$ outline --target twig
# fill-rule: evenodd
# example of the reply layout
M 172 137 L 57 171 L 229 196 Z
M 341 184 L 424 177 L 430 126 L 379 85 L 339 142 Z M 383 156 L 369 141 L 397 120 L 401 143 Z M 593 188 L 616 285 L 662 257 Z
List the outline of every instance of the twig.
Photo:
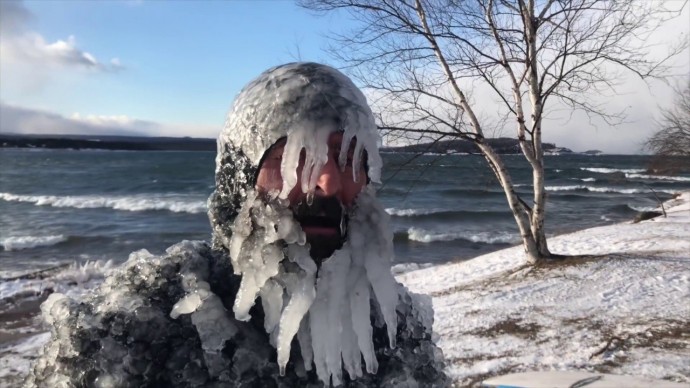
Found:
M 601 349 L 594 353 L 589 357 L 590 360 L 595 357 L 600 355 L 607 351 L 612 344 L 614 340 L 617 340 L 621 342 L 625 341 L 621 338 L 613 335 Z
M 666 214 L 665 208 L 663 202 L 658 196 L 655 190 L 651 187 L 646 184 L 643 183 L 644 187 L 645 186 L 652 192 L 656 199 L 659 203 L 662 210 L 663 216 L 665 219 L 667 216 L 667 212 Z

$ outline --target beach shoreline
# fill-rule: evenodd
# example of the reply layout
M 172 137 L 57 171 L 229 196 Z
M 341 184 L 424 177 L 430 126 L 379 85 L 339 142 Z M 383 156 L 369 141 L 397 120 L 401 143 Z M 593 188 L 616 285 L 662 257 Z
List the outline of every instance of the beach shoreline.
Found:
M 549 240 L 551 249 L 557 253 L 577 252 L 591 256 L 590 260 L 535 270 L 522 269 L 523 254 L 520 245 L 458 262 L 429 266 L 419 266 L 411 272 L 397 272 L 398 279 L 413 291 L 431 295 L 436 312 L 436 331 L 448 361 L 448 371 L 459 384 L 478 384 L 483 378 L 510 371 L 534 369 L 538 363 L 524 363 L 523 369 L 477 352 L 472 343 L 486 347 L 516 346 L 523 341 L 546 340 L 538 337 L 546 325 L 529 321 L 526 317 L 512 310 L 507 319 L 499 319 L 493 314 L 482 317 L 482 302 L 457 304 L 457 298 L 470 298 L 478 294 L 508 293 L 517 286 L 530 290 L 524 297 L 539 295 L 540 289 L 530 289 L 536 284 L 552 282 L 560 276 L 579 276 L 578 271 L 590 271 L 593 266 L 599 271 L 620 266 L 623 261 L 633 263 L 646 271 L 660 269 L 647 267 L 643 262 L 665 260 L 681 275 L 676 294 L 681 296 L 689 293 L 687 280 L 690 276 L 690 256 L 682 254 L 682 241 L 686 236 L 690 252 L 690 192 L 686 192 L 678 197 L 666 202 L 667 218 L 659 217 L 636 224 L 630 222 L 587 229 L 554 237 Z M 3 301 L 4 305 L 0 306 L 0 383 L 6 386 L 15 386 L 21 383 L 38 351 L 48 339 L 40 315 L 40 304 L 53 290 L 45 289 L 43 293 Z M 690 339 L 681 335 L 688 332 L 687 322 L 670 317 L 661 317 L 666 323 L 648 329 L 661 341 L 657 351 L 673 352 L 677 362 L 690 361 Z M 625 374 L 635 372 L 622 367 L 611 367 L 611 359 L 602 359 L 603 367 L 595 363 L 588 365 L 581 356 L 577 361 L 539 364 L 544 368 L 594 370 Z M 592 333 L 610 330 L 606 323 L 591 319 L 597 325 L 589 325 L 587 316 L 577 317 L 579 328 L 567 335 L 585 337 L 598 335 Z M 617 229 L 626 228 L 632 225 L 641 226 L 650 230 L 646 245 L 639 239 L 634 243 Z M 667 373 L 645 371 L 645 376 L 681 382 L 690 382 L 690 371 L 681 370 L 675 378 Z M 602 350 L 600 356 L 610 350 L 602 333 L 601 341 L 591 340 L 583 344 L 590 356 L 597 351 L 593 342 Z M 481 323 L 464 329 L 452 322 L 462 322 L 468 316 L 479 316 Z M 598 236 L 609 249 L 592 250 Z M 92 288 L 100 281 L 86 277 Z M 557 349 L 565 346 L 556 340 L 552 345 Z M 469 346 L 457 348 L 470 337 Z M 489 339 L 489 345 L 476 339 Z M 527 306 L 527 310 L 535 310 L 536 306 Z M 628 333 L 629 338 L 637 338 L 635 334 Z M 614 330 L 606 334 L 615 337 Z M 497 349 L 494 357 L 503 353 Z M 433 284 L 424 280 L 434 278 Z M 486 365 L 491 359 L 495 365 Z M 538 354 L 545 351 L 532 349 Z

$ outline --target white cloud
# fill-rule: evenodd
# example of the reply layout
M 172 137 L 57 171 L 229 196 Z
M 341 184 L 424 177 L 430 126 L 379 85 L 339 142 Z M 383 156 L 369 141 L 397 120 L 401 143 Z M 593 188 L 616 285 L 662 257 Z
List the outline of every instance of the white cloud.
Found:
M 40 33 L 28 30 L 28 23 L 33 17 L 29 10 L 19 1 L 0 1 L 0 60 L 5 63 L 31 64 L 36 66 L 45 67 L 78 68 L 99 71 L 118 71 L 124 68 L 118 58 L 114 58 L 107 62 L 102 62 L 95 58 L 94 55 L 77 47 L 75 36 L 70 36 L 65 40 L 60 39 L 50 44 Z
M 103 63 L 95 58 L 93 54 L 77 48 L 75 36 L 70 36 L 65 40 L 58 40 L 49 44 L 39 33 L 31 32 L 21 35 L 17 35 L 6 38 L 0 36 L 0 53 L 3 62 L 26 63 L 48 67 L 79 68 L 100 71 L 118 71 L 124 69 L 119 59 L 114 58 L 107 63 Z
M 83 115 L 79 113 L 75 113 L 68 117 L 53 112 L 12 105 L 0 102 L 0 132 L 5 133 L 28 134 L 53 134 L 92 135 L 154 136 L 161 136 L 180 137 L 184 136 L 214 138 L 219 134 L 220 126 L 160 123 L 152 121 L 133 118 L 125 115 Z

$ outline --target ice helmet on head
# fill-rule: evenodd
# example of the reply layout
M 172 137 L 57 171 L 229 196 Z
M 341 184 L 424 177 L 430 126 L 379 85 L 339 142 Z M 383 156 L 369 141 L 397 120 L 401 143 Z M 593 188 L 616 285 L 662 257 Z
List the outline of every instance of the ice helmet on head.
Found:
M 208 213 L 213 231 L 213 245 L 219 248 L 224 239 L 218 237 L 231 235 L 231 226 L 250 190 L 254 188 L 257 173 L 266 151 L 282 137 L 297 139 L 306 152 L 323 152 L 317 145 L 304 139 L 309 133 L 343 131 L 343 143 L 349 144 L 350 139 L 357 137 L 357 148 L 367 152 L 367 176 L 371 181 L 380 182 L 381 159 L 378 150 L 378 136 L 373 115 L 362 93 L 349 78 L 334 68 L 316 63 L 291 63 L 269 69 L 245 86 L 234 101 L 218 139 L 215 176 L 216 186 L 208 201 Z

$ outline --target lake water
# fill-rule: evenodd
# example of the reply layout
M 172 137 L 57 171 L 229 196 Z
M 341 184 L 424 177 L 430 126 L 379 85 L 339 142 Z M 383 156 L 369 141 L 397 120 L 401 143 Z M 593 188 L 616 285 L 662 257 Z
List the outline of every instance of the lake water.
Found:
M 214 186 L 214 152 L 147 152 L 2 149 L 0 156 L 0 279 L 65 263 L 112 259 L 116 262 L 124 261 L 131 251 L 143 249 L 156 253 L 181 240 L 209 239 L 210 233 L 205 203 Z M 396 263 L 436 263 L 468 258 L 519 243 L 516 227 L 503 193 L 481 157 L 476 155 L 425 155 L 410 161 L 410 154 L 384 154 L 384 185 L 379 188 L 379 196 L 390 214 L 395 232 Z M 639 211 L 656 207 L 657 202 L 649 188 L 655 189 L 662 200 L 669 199 L 674 191 L 690 190 L 690 176 L 652 176 L 645 172 L 646 156 L 611 156 L 563 155 L 546 157 L 546 183 L 548 194 L 546 228 L 550 235 L 629 220 Z M 512 155 L 503 157 L 525 201 L 530 202 L 531 172 L 522 156 Z

